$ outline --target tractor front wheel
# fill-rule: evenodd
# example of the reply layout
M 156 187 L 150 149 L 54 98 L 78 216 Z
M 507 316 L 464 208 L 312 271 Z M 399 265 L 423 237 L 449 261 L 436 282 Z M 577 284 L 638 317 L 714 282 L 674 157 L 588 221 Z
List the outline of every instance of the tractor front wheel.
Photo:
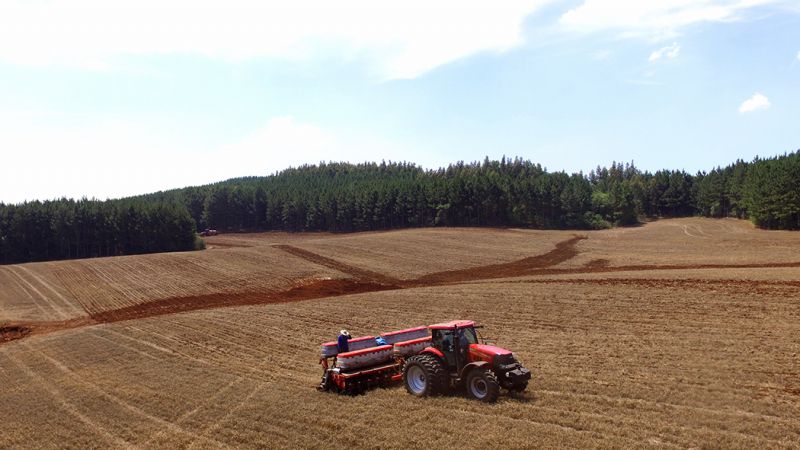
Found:
M 466 390 L 468 395 L 474 399 L 489 403 L 495 402 L 499 395 L 500 386 L 496 376 L 491 370 L 483 368 L 476 368 L 469 373 L 466 379 Z
M 446 378 L 443 365 L 435 356 L 426 354 L 412 356 L 406 361 L 403 372 L 403 380 L 407 391 L 411 394 L 419 397 L 423 397 L 435 395 L 442 393 L 445 387 Z

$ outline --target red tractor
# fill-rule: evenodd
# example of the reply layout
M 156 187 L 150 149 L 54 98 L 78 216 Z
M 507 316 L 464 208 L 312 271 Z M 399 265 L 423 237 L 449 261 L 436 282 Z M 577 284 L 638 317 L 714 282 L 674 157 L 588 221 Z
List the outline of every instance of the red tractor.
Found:
M 418 354 L 406 359 L 403 371 L 403 380 L 408 392 L 413 395 L 422 397 L 444 393 L 453 388 L 463 387 L 468 395 L 475 399 L 487 402 L 496 402 L 501 387 L 513 391 L 521 392 L 525 390 L 532 375 L 508 350 L 480 342 L 474 321 L 453 321 L 429 326 L 431 333 L 431 346 L 424 349 Z
M 382 343 L 378 345 L 375 336 L 364 336 L 350 340 L 349 352 L 339 353 L 333 341 L 322 344 L 320 362 L 323 367 L 323 376 L 318 390 L 355 394 L 360 393 L 372 386 L 383 385 L 402 379 L 408 392 L 419 397 L 443 394 L 454 388 L 464 388 L 470 397 L 487 402 L 497 401 L 500 388 L 521 392 L 525 390 L 531 377 L 530 371 L 522 366 L 510 351 L 480 341 L 474 321 L 460 320 L 380 334 Z

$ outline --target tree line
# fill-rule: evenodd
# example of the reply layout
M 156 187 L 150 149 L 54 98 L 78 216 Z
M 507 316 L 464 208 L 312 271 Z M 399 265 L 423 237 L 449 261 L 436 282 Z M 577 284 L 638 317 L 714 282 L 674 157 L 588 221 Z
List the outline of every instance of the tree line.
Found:
M 435 170 L 425 170 L 410 163 L 324 163 L 291 168 L 266 177 L 239 178 L 204 186 L 183 188 L 114 201 L 66 200 L 0 206 L 0 257 L 3 263 L 194 249 L 196 229 L 213 228 L 228 232 L 267 230 L 343 232 L 428 226 L 502 226 L 593 229 L 635 224 L 643 217 L 679 217 L 692 215 L 749 218 L 759 227 L 778 229 L 800 229 L 800 151 L 772 158 L 744 161 L 692 175 L 684 171 L 662 170 L 653 173 L 636 168 L 633 164 L 612 163 L 610 167 L 599 167 L 587 173 L 548 172 L 540 165 L 520 158 L 468 163 L 460 162 Z
M 37 201 L 14 205 L 0 204 L 0 262 L 9 263 L 150 253 L 189 250 L 197 246 L 194 222 L 183 204 L 140 200 L 115 200 L 109 201 L 60 199 L 53 201 Z

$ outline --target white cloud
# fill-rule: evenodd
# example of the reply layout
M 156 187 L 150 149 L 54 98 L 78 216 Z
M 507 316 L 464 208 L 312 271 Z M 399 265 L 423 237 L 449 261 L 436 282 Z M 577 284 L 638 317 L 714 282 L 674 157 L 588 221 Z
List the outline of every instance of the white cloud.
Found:
M 655 62 L 663 57 L 669 59 L 673 59 L 678 56 L 680 51 L 680 47 L 677 43 L 673 42 L 673 44 L 669 46 L 663 47 L 651 53 L 648 59 L 651 62 Z
M 3 169 L 0 178 L 0 201 L 11 202 L 38 199 L 48 199 L 66 196 L 78 198 L 82 196 L 104 198 L 143 193 L 142 189 L 152 191 L 170 187 L 184 179 L 187 170 L 183 162 L 192 160 L 189 152 L 182 152 L 179 143 L 166 134 L 159 134 L 156 130 L 136 123 L 117 120 L 106 120 L 98 123 L 59 125 L 58 122 L 70 122 L 69 118 L 28 112 L 24 114 L 0 113 L 0 146 L 3 150 Z
M 740 106 L 738 110 L 741 113 L 747 113 L 752 112 L 757 110 L 766 109 L 770 107 L 771 105 L 767 97 L 759 93 L 755 93 L 753 96 L 743 102 Z
M 0 201 L 10 203 L 36 199 L 95 197 L 100 199 L 121 197 L 192 185 L 205 184 L 235 177 L 270 174 L 288 167 L 333 160 L 354 162 L 389 160 L 407 160 L 430 167 L 442 164 L 430 150 L 422 148 L 408 149 L 390 141 L 363 134 L 332 133 L 310 124 L 297 121 L 291 115 L 269 119 L 264 126 L 239 139 L 227 144 L 203 147 L 190 137 L 197 129 L 181 130 L 129 120 L 105 120 L 98 123 L 77 123 L 70 117 L 32 112 L 0 110 L 0 148 L 4 149 L 0 177 Z
M 659 39 L 677 36 L 679 28 L 701 22 L 731 21 L 740 19 L 744 11 L 755 6 L 779 2 L 776 0 L 585 0 L 581 5 L 570 10 L 561 16 L 559 23 L 570 30 L 581 32 L 592 32 L 606 30 L 618 30 L 623 37 L 632 37 L 636 36 Z
M 445 0 L 433 3 L 422 0 L 410 0 L 390 3 L 371 0 L 300 0 L 292 2 L 266 2 L 259 0 L 143 0 L 123 2 L 110 2 L 103 0 L 54 0 L 44 3 L 25 0 L 5 0 L 0 8 L 0 59 L 14 63 L 37 65 L 64 65 L 104 70 L 118 57 L 128 55 L 184 53 L 228 60 L 244 60 L 267 57 L 299 59 L 322 55 L 348 59 L 363 58 L 373 64 L 379 75 L 391 78 L 412 78 L 441 65 L 481 51 L 503 51 L 522 43 L 522 23 L 525 17 L 553 0 L 511 0 L 495 3 L 478 0 Z
M 797 55 L 797 59 L 800 60 L 800 51 L 798 51 Z

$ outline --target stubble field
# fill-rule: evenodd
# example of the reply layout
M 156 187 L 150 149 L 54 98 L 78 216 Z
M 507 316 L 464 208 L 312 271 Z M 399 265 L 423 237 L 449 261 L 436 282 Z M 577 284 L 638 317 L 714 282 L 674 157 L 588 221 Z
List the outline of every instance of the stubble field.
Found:
M 640 227 L 592 232 L 470 229 L 425 229 L 343 235 L 267 233 L 208 237 L 209 251 L 0 266 L 0 405 L 0 447 L 64 447 L 209 448 L 226 447 L 459 448 L 521 447 L 798 448 L 800 436 L 800 233 L 757 231 L 744 221 L 684 219 L 656 221 Z M 359 336 L 451 319 L 476 319 L 500 345 L 511 349 L 535 375 L 525 395 L 502 396 L 496 405 L 484 405 L 458 395 L 420 400 L 412 397 L 400 386 L 350 397 L 315 392 L 319 379 L 318 346 L 344 327 Z

